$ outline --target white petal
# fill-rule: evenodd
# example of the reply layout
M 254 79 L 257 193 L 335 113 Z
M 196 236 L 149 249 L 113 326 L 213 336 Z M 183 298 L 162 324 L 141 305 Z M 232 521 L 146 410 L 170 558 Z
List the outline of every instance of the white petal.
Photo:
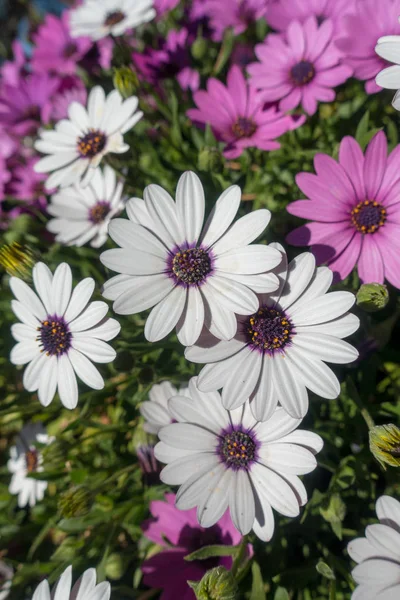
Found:
M 289 348 L 286 359 L 290 362 L 290 367 L 297 378 L 305 384 L 308 388 L 321 397 L 328 399 L 334 399 L 340 394 L 340 384 L 336 376 L 333 372 L 326 364 L 321 361 L 316 359 L 310 360 L 302 353 L 293 346 Z
M 283 443 L 298 444 L 308 449 L 313 453 L 317 453 L 321 451 L 323 447 L 323 441 L 321 437 L 316 433 L 300 429 L 296 429 L 296 430 L 280 438 L 278 442 Z
M 375 48 L 375 52 L 382 58 L 388 61 L 393 63 L 400 64 L 400 36 L 384 36 L 378 40 L 378 43 Z
M 305 306 L 300 306 L 299 310 L 295 304 L 289 311 L 289 315 L 294 321 L 296 326 L 317 324 L 332 320 L 342 315 L 349 310 L 355 301 L 355 297 L 353 293 L 342 291 L 338 291 L 329 293 L 315 299 Z
M 81 578 L 77 581 L 72 590 L 71 595 L 73 598 L 75 594 L 76 596 L 76 591 L 79 590 L 75 600 L 86 600 L 87 595 L 95 589 L 96 583 L 96 570 L 93 568 L 88 568 L 83 574 Z
M 380 521 L 386 524 L 394 526 L 400 531 L 400 502 L 394 498 L 385 495 L 380 497 L 377 501 L 376 506 L 376 512 L 378 517 Z
M 78 388 L 75 374 L 67 354 L 65 354 L 58 358 L 58 390 L 61 402 L 68 409 L 73 409 L 77 406 L 78 400 Z
M 306 354 L 312 359 L 316 358 L 325 361 L 331 362 L 337 364 L 346 364 L 352 362 L 358 358 L 359 354 L 355 347 L 342 340 L 329 335 L 325 335 L 321 333 L 306 333 L 300 332 L 294 336 L 292 341 L 293 345 Z
M 243 361 L 239 370 L 229 378 L 223 389 L 222 396 L 222 401 L 225 409 L 232 410 L 242 405 L 249 397 L 257 385 L 260 375 L 262 363 L 262 354 L 256 351 L 252 351 L 247 348 L 241 352 Z
M 105 105 L 105 93 L 102 87 L 96 85 L 91 91 L 88 98 L 87 106 L 87 110 L 90 126 L 94 129 L 98 129 L 101 123 L 103 116 Z
M 241 198 L 241 191 L 239 187 L 235 185 L 225 190 L 218 199 L 208 219 L 203 231 L 201 242 L 202 246 L 209 247 L 212 245 L 223 235 L 230 225 L 235 217 L 239 207 Z
M 69 597 L 71 589 L 72 579 L 72 567 L 70 566 L 64 570 L 55 587 L 55 592 L 52 593 L 54 600 L 64 600 Z
M 274 517 L 272 509 L 265 497 L 258 498 L 258 491 L 257 489 L 256 506 L 256 517 L 253 526 L 253 530 L 257 537 L 263 541 L 267 542 L 271 540 L 274 532 Z
M 191 454 L 180 459 L 174 461 L 165 467 L 162 471 L 160 477 L 161 481 L 169 485 L 181 485 L 196 473 L 202 472 L 207 468 L 211 471 L 219 462 L 215 453 L 205 452 L 201 452 L 203 453 Z
M 116 299 L 113 305 L 115 313 L 124 315 L 137 313 L 152 307 L 165 298 L 174 286 L 173 280 L 164 274 L 159 275 L 141 276 L 130 279 L 124 286 L 120 285 L 120 288 L 124 287 L 126 288 Z
M 45 320 L 47 315 L 43 304 L 35 293 L 25 282 L 20 279 L 15 277 L 10 277 L 10 287 L 14 295 L 17 299 L 22 304 L 38 319 L 41 321 Z
M 31 341 L 26 341 L 20 342 L 13 347 L 10 354 L 10 361 L 15 365 L 22 365 L 28 363 L 41 353 L 37 342 L 33 340 Z
M 272 368 L 273 384 L 274 390 L 278 397 L 279 402 L 290 415 L 295 418 L 303 418 L 307 413 L 309 404 L 307 392 L 302 378 L 297 376 L 293 371 L 292 365 L 288 358 L 288 354 L 284 355 L 275 355 L 272 357 L 273 363 Z
M 77 157 L 77 153 L 70 151 L 60 152 L 56 154 L 53 154 L 39 160 L 34 166 L 34 171 L 38 173 L 43 173 L 53 171 L 61 168 L 72 163 Z M 47 182 L 46 183 L 46 188 L 51 189 Z
M 186 241 L 190 244 L 197 243 L 203 225 L 205 206 L 204 191 L 200 180 L 196 174 L 190 171 L 186 171 L 180 178 L 177 186 L 176 195 L 176 201 L 179 218 L 184 227 Z
M 34 332 L 40 325 L 40 322 L 32 313 L 27 307 L 20 302 L 16 300 L 11 300 L 11 306 L 12 310 L 19 320 L 24 324 L 28 326 L 33 328 Z
M 156 224 L 157 228 L 163 231 L 163 240 L 170 249 L 172 246 L 179 247 L 185 240 L 183 228 L 177 216 L 176 206 L 172 198 L 164 189 L 157 185 L 151 184 L 144 189 L 144 198 L 148 212 Z
M 211 346 L 206 345 L 208 340 L 203 342 L 204 336 L 202 335 L 195 345 L 185 350 L 185 357 L 189 360 L 196 363 L 208 363 L 220 361 L 235 354 L 244 347 L 245 343 L 235 338 L 228 341 L 220 341 L 212 336 L 209 336 Z
M 274 471 L 282 474 L 301 475 L 312 472 L 317 466 L 316 460 L 313 454 L 306 449 L 295 444 L 281 443 L 276 442 L 271 444 L 261 446 L 259 450 L 259 461 Z
M 357 538 L 348 543 L 347 550 L 350 556 L 354 561 L 358 563 L 363 561 L 369 558 L 376 557 L 376 550 L 369 541 L 365 538 Z
M 206 285 L 211 287 L 215 296 L 219 298 L 220 303 L 224 305 L 228 311 L 241 315 L 249 315 L 255 313 L 259 307 L 259 301 L 255 293 L 245 286 L 238 282 L 228 279 L 224 277 L 215 275 L 207 280 Z
M 88 339 L 73 337 L 72 344 L 73 348 L 86 355 L 91 360 L 98 363 L 108 363 L 114 360 L 116 356 L 116 352 L 110 345 L 103 341 L 92 337 Z M 103 388 L 95 388 L 99 390 Z
M 84 311 L 79 314 L 79 316 L 69 323 L 69 328 L 71 332 L 77 332 L 84 331 L 98 324 L 106 315 L 108 311 L 108 307 L 106 303 L 101 301 L 95 301 L 90 303 Z
M 104 341 L 108 341 L 111 340 L 117 336 L 121 329 L 121 325 L 116 320 L 111 318 L 107 318 L 106 320 L 99 325 L 84 331 L 85 332 L 74 332 L 74 339 L 79 339 L 82 337 L 86 338 L 91 337 L 97 338 Z
M 236 248 L 243 247 L 247 245 L 259 237 L 267 226 L 271 218 L 271 212 L 265 209 L 261 209 L 252 212 L 236 221 L 224 235 L 217 241 L 213 247 L 213 251 L 217 256 Z
M 48 315 L 54 314 L 54 310 L 52 294 L 52 282 L 53 276 L 49 268 L 44 263 L 40 262 L 33 267 L 32 274 L 34 285 L 44 305 Z
M 202 502 L 198 505 L 197 514 L 197 518 L 202 527 L 209 527 L 218 522 L 227 510 L 229 498 L 229 493 L 233 479 L 235 478 L 235 473 L 229 469 L 223 472 L 218 484 L 214 486 L 209 494 L 203 495 Z
M 104 388 L 104 381 L 98 370 L 86 356 L 73 348 L 72 348 L 67 352 L 73 368 L 78 377 L 87 385 L 91 388 L 96 390 L 100 390 Z M 99 363 L 104 361 L 95 361 Z
M 128 290 L 131 284 L 134 285 L 137 280 L 136 276 L 124 275 L 117 275 L 112 277 L 103 284 L 102 293 L 104 298 L 111 300 L 115 300 L 123 293 Z
M 68 115 L 73 124 L 82 131 L 86 131 L 90 128 L 90 124 L 87 111 L 80 103 L 76 102 L 72 102 L 68 108 Z
M 191 346 L 197 341 L 203 328 L 204 320 L 204 305 L 201 294 L 197 287 L 192 286 L 188 288 L 186 296 L 186 305 L 183 311 L 180 322 L 177 326 L 177 333 L 178 339 L 183 346 Z
M 181 449 L 175 448 L 163 442 L 158 442 L 154 449 L 155 456 L 160 462 L 165 463 L 170 463 L 174 461 L 184 457 L 190 454 L 194 455 L 198 452 L 185 449 Z
M 41 353 L 34 358 L 25 369 L 23 377 L 23 384 L 26 390 L 30 392 L 36 391 L 39 386 L 40 377 L 44 364 L 48 359 L 45 353 Z
M 119 273 L 131 275 L 150 275 L 164 272 L 167 268 L 167 261 L 154 255 L 143 252 L 126 249 L 114 248 L 116 249 L 107 250 L 100 255 L 100 261 L 109 269 Z
M 367 539 L 375 548 L 378 556 L 387 556 L 394 560 L 399 560 L 400 556 L 400 533 L 391 527 L 380 523 L 367 526 L 365 533 Z M 400 564 L 399 566 L 399 576 L 400 574 Z
M 168 405 L 169 411 L 171 418 L 178 422 L 189 423 L 203 427 L 215 433 L 215 435 L 219 435 L 220 431 L 230 423 L 227 418 L 221 422 L 221 420 L 216 421 L 213 410 L 213 406 L 207 408 L 210 410 L 205 410 L 203 403 L 191 398 L 180 396 L 175 396 L 169 400 Z M 218 392 L 213 393 L 214 399 L 218 399 Z
M 58 361 L 56 356 L 51 356 L 45 362 L 40 376 L 40 380 L 38 390 L 38 397 L 41 404 L 45 407 L 49 406 L 53 399 L 56 392 L 58 379 Z
M 358 317 L 351 312 L 331 321 L 316 325 L 301 326 L 297 328 L 298 333 L 306 332 L 309 333 L 321 333 L 332 336 L 343 338 L 351 335 L 356 331 L 357 331 L 360 325 L 360 321 Z
M 61 263 L 57 268 L 54 274 L 52 285 L 52 289 L 53 305 L 57 316 L 63 316 L 71 297 L 72 283 L 72 273 L 70 267 L 65 263 Z
M 159 439 L 172 447 L 186 449 L 193 451 L 213 452 L 216 448 L 218 444 L 218 437 L 202 427 L 187 423 L 174 423 L 162 428 L 159 433 Z
M 311 253 L 307 252 L 296 256 L 290 263 L 288 267 L 286 283 L 283 288 L 279 302 L 282 309 L 286 310 L 289 306 L 295 302 L 308 286 L 314 274 L 315 266 L 315 258 Z
M 149 253 L 161 258 L 166 262 L 167 254 L 167 249 L 151 231 L 126 219 L 116 218 L 111 221 L 109 227 L 109 235 L 118 245 L 126 249 L 130 249 L 144 253 Z
M 219 389 L 225 386 L 228 380 L 233 374 L 238 374 L 240 377 L 240 371 L 242 364 L 242 352 L 239 352 L 231 357 L 216 363 L 207 365 L 203 368 L 199 376 L 199 387 L 202 391 L 207 392 Z
M 50 589 L 47 580 L 44 580 L 36 589 L 32 598 L 32 600 L 50 600 Z
M 65 312 L 64 317 L 67 322 L 70 322 L 76 318 L 84 309 L 87 305 L 94 291 L 95 285 L 95 281 L 91 278 L 86 278 L 79 282 L 73 291 L 67 308 Z
M 255 429 L 258 440 L 264 443 L 269 443 L 288 435 L 296 429 L 302 420 L 291 417 L 283 408 L 277 408 L 277 409 L 269 420 L 263 423 L 258 423 Z
M 372 558 L 361 563 L 354 568 L 352 572 L 352 576 L 357 583 L 360 583 L 372 585 L 376 585 L 384 582 L 386 588 L 399 582 L 400 572 L 400 565 L 397 563 L 382 559 L 376 558 Z
M 217 272 L 222 272 L 245 274 L 257 274 L 266 272 L 278 265 L 281 261 L 281 254 L 276 250 L 269 246 L 255 244 L 232 250 L 216 257 L 215 262 L 215 268 Z
M 333 273 L 328 267 L 318 267 L 314 272 L 312 279 L 306 289 L 296 301 L 295 306 L 292 307 L 292 313 L 301 306 L 306 306 L 314 299 L 325 294 L 328 290 L 332 283 Z
M 170 293 L 153 308 L 146 322 L 144 333 L 147 340 L 153 342 L 163 339 L 176 325 L 181 315 L 184 308 L 186 297 L 186 293 L 184 289 L 177 285 Z
M 277 276 L 271 272 L 253 275 L 241 275 L 234 273 L 230 273 L 224 272 L 223 277 L 240 283 L 258 294 L 269 294 L 276 291 L 279 286 L 279 281 Z
M 212 333 L 216 337 L 223 340 L 230 340 L 235 336 L 237 329 L 237 320 L 235 314 L 220 305 L 219 301 L 219 297 L 209 285 L 202 286 L 202 291 L 205 301 L 205 325 Z
M 25 341 L 30 342 L 37 337 L 37 329 L 31 326 L 20 323 L 16 323 L 11 326 L 11 331 L 12 335 L 16 341 L 21 342 Z
M 186 510 L 197 505 L 201 505 L 218 486 L 224 473 L 225 468 L 222 464 L 218 464 L 212 469 L 207 468 L 202 472 L 195 474 L 179 488 L 176 498 L 176 506 L 181 510 Z
M 238 470 L 233 479 L 229 497 L 230 515 L 235 526 L 242 535 L 249 533 L 253 525 L 255 517 L 255 504 L 254 497 L 248 473 L 243 470 Z
M 289 484 L 280 476 L 261 464 L 253 463 L 250 474 L 251 479 L 259 495 L 267 500 L 270 505 L 282 515 L 290 517 L 296 517 L 300 511 L 299 504 L 296 496 Z
M 386 89 L 400 89 L 400 66 L 394 65 L 384 69 L 378 73 L 375 79 L 377 85 Z
M 398 583 L 398 584 L 392 587 L 383 589 L 377 594 L 376 599 L 377 600 L 398 600 L 400 596 L 400 583 Z M 399 566 L 399 571 L 400 569 L 400 564 Z
M 278 397 L 274 392 L 272 384 L 272 371 L 271 373 L 272 361 L 267 357 L 263 357 L 262 362 L 261 371 L 256 388 L 252 392 L 250 405 L 253 416 L 258 421 L 267 421 L 272 416 L 276 409 L 278 401 Z

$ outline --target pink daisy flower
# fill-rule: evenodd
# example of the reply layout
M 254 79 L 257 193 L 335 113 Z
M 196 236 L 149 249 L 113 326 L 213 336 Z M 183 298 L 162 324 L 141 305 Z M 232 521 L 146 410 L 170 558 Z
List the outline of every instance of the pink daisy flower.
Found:
M 379 57 L 374 50 L 379 37 L 400 33 L 400 26 L 398 19 L 400 12 L 400 0 L 355 0 L 352 13 L 344 17 L 341 25 L 342 35 L 336 42 L 337 47 L 343 52 L 345 62 L 354 69 L 354 77 L 366 81 L 365 88 L 366 92 L 370 94 L 381 91 L 381 87 L 376 84 L 375 77 L 382 69 L 388 67 L 390 63 Z
M 273 28 L 279 31 L 285 31 L 292 20 L 296 20 L 303 23 L 311 16 L 316 17 L 319 24 L 326 19 L 332 20 L 334 31 L 337 35 L 340 31 L 341 18 L 352 10 L 355 0 L 292 0 L 289 2 L 286 0 L 270 0 L 267 15 L 268 24 Z
M 77 102 L 85 106 L 87 99 L 87 92 L 83 81 L 77 76 L 70 75 L 62 78 L 59 83 L 59 87 L 52 100 L 51 119 L 55 121 L 59 121 L 65 118 L 68 118 L 68 108 L 72 102 Z
M 36 34 L 32 35 L 35 46 L 31 62 L 33 71 L 40 73 L 49 72 L 58 72 L 64 75 L 76 73 L 77 62 L 88 52 L 92 45 L 92 41 L 88 38 L 83 37 L 77 38 L 72 38 L 70 33 L 69 18 L 68 12 L 64 12 L 60 19 L 51 14 L 47 15 L 44 22 L 39 28 Z
M 16 39 L 12 44 L 14 59 L 13 61 L 5 61 L 1 67 L 0 71 L 2 83 L 14 86 L 18 86 L 22 74 L 27 64 L 27 58 L 26 58 L 22 44 Z
M 154 9 L 155 9 L 157 14 L 157 18 L 158 18 L 162 16 L 166 13 L 172 10 L 179 4 L 180 0 L 154 0 L 154 5 L 153 3 Z
M 203 15 L 208 17 L 210 25 L 213 31 L 213 39 L 217 41 L 222 40 L 225 30 L 230 27 L 233 28 L 234 34 L 237 35 L 243 32 L 253 23 L 265 16 L 268 4 L 268 0 L 205 0 L 203 7 Z
M 218 79 L 210 78 L 207 83 L 207 91 L 198 91 L 193 95 L 197 108 L 188 110 L 187 115 L 192 121 L 202 124 L 210 124 L 216 138 L 227 144 L 223 154 L 227 158 L 238 158 L 246 148 L 254 147 L 264 150 L 276 150 L 281 145 L 275 140 L 284 133 L 301 125 L 301 121 L 296 122 L 289 116 L 285 115 L 274 107 L 265 109 L 265 103 L 259 92 L 246 81 L 239 67 L 233 65 L 228 74 L 226 88 Z
M 241 541 L 241 535 L 234 527 L 227 511 L 217 524 L 207 529 L 202 527 L 198 523 L 196 515 L 196 509 L 181 511 L 175 507 L 175 494 L 165 494 L 165 501 L 151 501 L 150 510 L 153 518 L 145 522 L 142 527 L 146 537 L 165 549 L 145 561 L 141 567 L 144 574 L 144 584 L 153 588 L 159 588 L 163 590 L 160 600 L 195 600 L 195 594 L 187 585 L 188 580 L 200 580 L 208 569 L 221 565 L 230 570 L 232 563 L 232 558 L 228 557 L 189 562 L 184 560 L 185 556 L 206 545 L 236 545 Z M 167 544 L 165 537 L 173 546 Z M 251 545 L 247 549 L 251 553 Z
M 313 221 L 298 228 L 288 234 L 287 241 L 296 246 L 310 245 L 319 265 L 325 261 L 338 279 L 344 280 L 356 265 L 361 280 L 365 283 L 372 282 L 383 283 L 385 278 L 396 287 L 400 289 L 400 169 L 400 144 L 388 157 L 386 135 L 380 131 L 369 144 L 364 155 L 355 139 L 348 136 L 341 141 L 339 153 L 339 163 L 326 154 L 317 154 L 314 159 L 314 166 L 317 174 L 299 173 L 296 178 L 296 183 L 308 199 L 290 203 L 287 208 L 288 212 L 299 217 Z
M 47 196 L 44 187 L 44 183 L 47 178 L 46 174 L 40 173 L 36 173 L 34 170 L 34 165 L 38 162 L 39 158 L 30 158 L 25 164 L 16 166 L 13 172 L 13 179 L 10 185 L 10 191 L 15 198 L 27 205 L 33 206 L 41 210 L 45 210 L 47 203 Z
M 343 83 L 352 75 L 352 69 L 348 66 L 340 64 L 340 54 L 333 42 L 333 26 L 332 21 L 326 19 L 319 27 L 315 17 L 309 17 L 303 25 L 296 21 L 291 22 L 285 34 L 269 34 L 264 42 L 256 46 L 255 52 L 260 62 L 250 64 L 247 69 L 251 77 L 251 83 L 262 91 L 262 98 L 267 102 L 274 102 L 279 101 L 279 106 L 282 111 L 292 110 L 301 104 L 307 114 L 312 115 L 316 112 L 318 101 L 331 102 L 335 99 L 335 92 L 333 88 Z

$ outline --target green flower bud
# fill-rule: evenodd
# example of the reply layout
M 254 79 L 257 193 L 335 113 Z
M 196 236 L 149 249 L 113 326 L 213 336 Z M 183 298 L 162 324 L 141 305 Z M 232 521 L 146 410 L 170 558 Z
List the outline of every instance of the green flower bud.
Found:
M 203 577 L 200 582 L 196 582 L 188 581 L 188 583 L 195 593 L 197 600 L 238 600 L 238 586 L 231 572 L 221 566 L 208 571 Z
M 209 49 L 209 42 L 205 39 L 201 37 L 198 37 L 193 43 L 191 49 L 191 53 L 194 59 L 196 60 L 200 60 L 204 58 Z
M 370 443 L 370 449 L 372 453 L 385 470 L 385 463 L 395 467 L 400 467 L 400 429 L 393 424 L 388 424 L 381 426 L 376 426 L 371 429 L 369 433 Z
M 35 253 L 27 246 L 23 246 L 16 242 L 14 242 L 8 245 L 5 245 L 0 248 L 0 266 L 11 276 L 20 278 L 27 282 L 32 282 L 32 270 L 36 260 Z
M 121 555 L 117 553 L 111 553 L 107 559 L 105 566 L 105 573 L 107 578 L 113 580 L 117 580 L 121 579 L 125 571 L 125 565 L 123 559 Z
M 71 488 L 60 495 L 58 502 L 58 509 L 63 518 L 69 518 L 83 516 L 89 512 L 92 502 L 92 495 L 87 489 L 82 486 L 77 486 Z
M 384 308 L 389 303 L 389 295 L 386 285 L 375 283 L 370 283 L 368 284 L 363 284 L 357 293 L 356 297 L 358 306 L 367 312 L 376 312 Z
M 123 98 L 128 98 L 132 96 L 139 86 L 139 81 L 137 75 L 133 72 L 131 68 L 127 66 L 122 66 L 115 69 L 114 72 L 113 83 L 115 88 L 119 91 Z
M 204 171 L 208 171 L 219 172 L 222 170 L 224 162 L 222 156 L 220 152 L 217 148 L 206 148 L 199 152 L 198 160 L 198 164 L 199 170 Z

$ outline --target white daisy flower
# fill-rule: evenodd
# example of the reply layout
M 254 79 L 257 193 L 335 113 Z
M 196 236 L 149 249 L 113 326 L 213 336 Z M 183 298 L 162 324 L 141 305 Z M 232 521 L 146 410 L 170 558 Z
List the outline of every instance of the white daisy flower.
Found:
M 0 600 L 4 600 L 8 597 L 11 586 L 14 570 L 2 561 L 0 561 Z
M 123 134 L 130 130 L 140 119 L 144 114 L 140 111 L 136 112 L 138 105 L 138 98 L 133 96 L 124 101 L 118 91 L 114 90 L 106 98 L 104 90 L 97 85 L 90 92 L 87 103 L 87 109 L 81 104 L 77 102 L 71 102 L 68 111 L 69 119 L 65 119 L 58 122 L 52 131 L 44 130 L 40 131 L 40 139 L 34 144 L 37 150 L 48 155 L 37 162 L 33 169 L 37 172 L 44 173 L 55 171 L 47 179 L 45 185 L 46 189 L 53 189 L 59 186 L 66 187 L 78 182 L 84 187 L 91 181 L 103 157 L 109 153 L 123 153 L 129 150 L 129 146 L 123 142 Z
M 169 411 L 169 407 L 168 402 L 170 398 L 177 395 L 182 396 L 189 396 L 188 386 L 181 386 L 178 391 L 170 382 L 165 381 L 160 384 L 153 385 L 149 393 L 149 400 L 142 403 L 139 408 L 140 412 L 146 421 L 143 426 L 144 431 L 153 434 L 157 434 L 161 428 L 173 422 L 173 418 Z
M 376 503 L 376 512 L 380 523 L 367 526 L 364 538 L 357 538 L 348 544 L 348 552 L 352 559 L 359 564 L 352 570 L 352 576 L 358 585 L 351 597 L 352 600 L 398 600 L 400 596 L 400 502 L 388 496 L 381 496 Z
M 395 109 L 400 111 L 400 35 L 391 35 L 379 38 L 375 50 L 378 55 L 389 62 L 395 63 L 394 65 L 386 68 L 379 72 L 375 79 L 377 84 L 383 88 L 397 90 L 392 103 Z
M 47 229 L 56 235 L 56 241 L 69 246 L 81 246 L 90 241 L 90 245 L 95 248 L 102 246 L 108 238 L 108 226 L 112 217 L 122 211 L 126 200 L 122 198 L 123 182 L 117 182 L 115 171 L 107 165 L 102 173 L 100 168 L 96 169 L 93 178 L 88 186 L 84 188 L 78 184 L 61 190 L 51 197 L 51 202 L 46 211 L 55 218 L 50 220 L 47 224 Z
M 10 458 L 7 464 L 8 470 L 13 474 L 11 480 L 9 487 L 9 492 L 14 495 L 18 495 L 18 505 L 21 509 L 28 505 L 32 508 L 37 502 L 42 500 L 48 485 L 46 481 L 37 480 L 30 477 L 31 473 L 38 473 L 43 471 L 43 460 L 41 452 L 36 446 L 37 443 L 48 445 L 54 441 L 54 437 L 48 436 L 43 427 L 39 424 L 29 424 L 22 429 L 16 441 L 16 446 L 10 447 Z
M 72 583 L 72 566 L 69 566 L 62 574 L 51 593 L 50 588 L 47 580 L 44 580 L 35 590 L 32 600 L 109 600 L 111 592 L 110 584 L 107 582 L 102 582 L 96 585 L 96 580 L 97 576 L 94 568 L 87 569 L 71 589 Z
M 122 35 L 128 30 L 150 21 L 156 16 L 156 12 L 153 6 L 154 0 L 100 0 L 84 0 L 82 5 L 74 9 L 70 10 L 70 24 L 72 37 L 89 36 L 94 42 L 109 35 L 116 37 Z
M 11 351 L 10 359 L 13 364 L 19 365 L 28 364 L 23 377 L 23 386 L 30 392 L 38 391 L 39 400 L 43 406 L 49 406 L 57 389 L 62 403 L 66 408 L 73 409 L 78 405 L 78 389 L 76 375 L 89 387 L 98 390 L 104 388 L 104 381 L 98 370 L 91 362 L 106 363 L 113 361 L 116 355 L 115 350 L 105 342 L 112 339 L 121 331 L 118 321 L 106 317 L 108 305 L 101 301 L 89 302 L 96 284 L 92 278 L 83 279 L 72 292 L 72 275 L 70 267 L 65 263 L 60 264 L 53 275 L 47 266 L 40 262 L 34 266 L 32 275 L 37 294 L 21 279 L 14 277 L 10 278 L 10 287 L 17 300 L 12 300 L 12 310 L 22 323 L 12 325 L 11 332 L 17 343 Z
M 287 517 L 296 517 L 307 500 L 307 493 L 299 476 L 313 471 L 317 465 L 314 455 L 322 449 L 323 441 L 317 434 L 302 430 L 296 430 L 301 420 L 290 417 L 282 408 L 277 408 L 267 423 L 256 422 L 247 404 L 233 411 L 224 410 L 219 392 L 204 393 L 199 391 L 196 377 L 189 382 L 190 398 L 177 396 L 169 400 L 169 409 L 176 422 L 161 429 L 158 435 L 161 441 L 155 446 L 155 456 L 160 462 L 167 463 L 160 476 L 163 482 L 170 485 L 180 485 L 176 498 L 176 507 L 182 510 L 197 508 L 197 517 L 201 526 L 210 527 L 220 519 L 228 507 L 234 525 L 243 536 L 252 530 L 260 539 L 267 541 L 271 539 L 274 529 L 273 509 Z
M 315 258 L 310 252 L 300 254 L 288 266 L 285 252 L 279 244 L 271 245 L 281 249 L 284 259 L 275 272 L 280 278 L 280 288 L 272 294 L 260 296 L 260 307 L 252 316 L 239 318 L 237 332 L 233 339 L 221 342 L 204 332 L 196 344 L 185 351 L 186 358 L 197 363 L 207 363 L 199 375 L 199 388 L 205 392 L 221 389 L 224 408 L 234 410 L 250 398 L 253 416 L 260 421 L 265 421 L 273 414 L 278 403 L 294 418 L 304 418 L 308 409 L 308 399 L 307 388 L 323 398 L 332 399 L 337 397 L 340 391 L 340 384 L 335 374 L 323 361 L 345 364 L 355 360 L 358 356 L 357 350 L 342 339 L 356 331 L 359 326 L 359 318 L 347 312 L 356 300 L 352 293 L 341 291 L 326 293 L 331 284 L 333 274 L 328 267 L 315 268 Z
M 202 184 L 195 173 L 185 172 L 179 180 L 176 193 L 176 203 L 161 186 L 151 185 L 144 190 L 144 200 L 133 198 L 126 203 L 129 220 L 115 219 L 109 225 L 109 235 L 121 247 L 104 252 L 99 258 L 106 267 L 121 274 L 110 279 L 104 286 L 103 296 L 114 301 L 113 310 L 119 314 L 132 314 L 154 307 L 146 321 L 144 335 L 151 342 L 163 339 L 176 325 L 178 338 L 183 345 L 192 345 L 197 340 L 204 325 L 220 339 L 230 339 L 235 335 L 237 326 L 235 314 L 248 315 L 258 309 L 258 299 L 255 292 L 271 292 L 278 287 L 277 276 L 267 272 L 281 261 L 281 253 L 267 245 L 248 245 L 261 235 L 271 218 L 269 210 L 257 210 L 243 217 L 232 225 L 240 203 L 241 191 L 238 186 L 230 186 L 218 199 L 204 228 L 205 199 Z

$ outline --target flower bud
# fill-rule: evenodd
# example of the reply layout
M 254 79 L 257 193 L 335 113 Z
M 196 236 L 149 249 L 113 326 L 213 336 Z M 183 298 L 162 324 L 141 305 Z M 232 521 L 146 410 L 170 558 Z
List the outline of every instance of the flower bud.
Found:
M 35 253 L 27 246 L 23 246 L 16 242 L 14 242 L 8 245 L 5 245 L 0 248 L 0 266 L 11 276 L 17 277 L 27 282 L 32 282 L 32 270 L 36 260 Z
M 187 582 L 195 592 L 197 600 L 238 600 L 238 586 L 231 572 L 221 566 L 210 570 L 203 577 L 200 582 Z
M 122 66 L 115 69 L 114 72 L 113 82 L 115 89 L 117 89 L 123 98 L 126 99 L 132 96 L 139 86 L 139 82 L 136 73 L 134 73 L 130 67 L 126 66 Z
M 121 579 L 125 571 L 126 566 L 122 557 L 121 554 L 115 553 L 111 553 L 107 559 L 105 566 L 105 574 L 108 579 L 117 580 Z
M 220 172 L 222 170 L 224 162 L 222 156 L 220 152 L 217 148 L 205 148 L 199 152 L 198 160 L 198 164 L 199 170 L 204 171 Z
M 385 463 L 395 467 L 400 467 L 400 429 L 393 424 L 386 424 L 388 425 L 375 426 L 369 431 L 370 445 L 370 449 L 372 453 L 385 470 Z
M 203 59 L 208 51 L 209 47 L 209 44 L 207 40 L 201 37 L 198 37 L 193 43 L 191 47 L 191 53 L 193 57 L 195 60 L 199 60 Z
M 356 297 L 358 306 L 367 312 L 376 312 L 384 308 L 389 303 L 389 295 L 386 285 L 375 283 L 369 283 L 367 284 L 363 284 L 358 291 Z
M 89 512 L 92 502 L 92 495 L 87 489 L 82 486 L 76 486 L 62 493 L 59 498 L 58 503 L 58 509 L 63 518 L 69 518 L 83 516 Z

